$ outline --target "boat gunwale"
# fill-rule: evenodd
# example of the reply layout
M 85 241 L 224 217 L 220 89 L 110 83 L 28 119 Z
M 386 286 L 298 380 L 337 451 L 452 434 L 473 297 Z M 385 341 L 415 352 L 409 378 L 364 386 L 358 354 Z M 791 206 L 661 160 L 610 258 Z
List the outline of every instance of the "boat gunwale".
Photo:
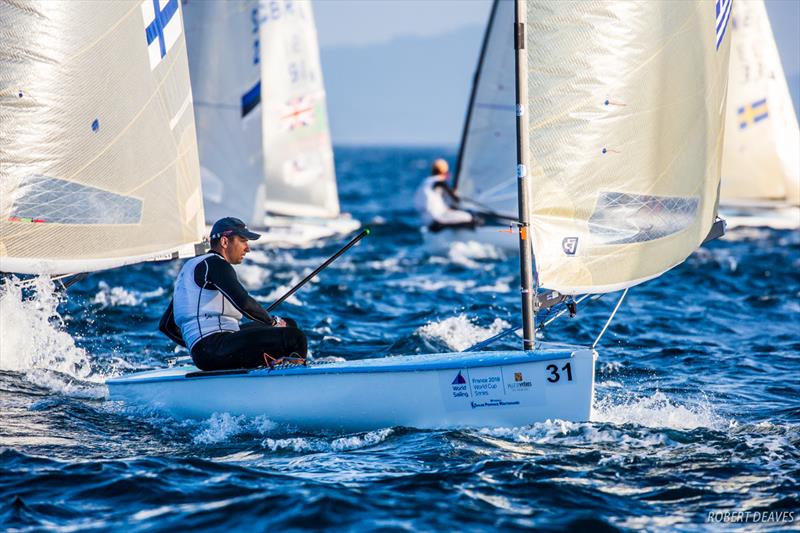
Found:
M 488 367 L 541 362 L 546 361 L 573 358 L 578 351 L 590 351 L 596 356 L 597 352 L 586 346 L 558 346 L 558 351 L 551 349 L 544 353 L 540 350 L 532 351 L 475 352 L 471 357 L 452 357 L 442 360 L 435 360 L 427 362 L 411 361 L 404 363 L 369 365 L 351 365 L 363 361 L 387 359 L 389 358 L 374 358 L 306 366 L 294 366 L 271 369 L 262 367 L 235 374 L 199 375 L 187 376 L 195 367 L 177 367 L 176 369 L 187 368 L 187 372 L 157 376 L 136 378 L 140 373 L 110 379 L 105 382 L 109 385 L 130 385 L 161 382 L 170 382 L 257 377 L 261 378 L 321 375 L 404 372 L 406 373 Z M 418 354 L 414 356 L 425 355 L 454 356 L 459 353 L 448 354 Z M 480 354 L 484 357 L 474 357 Z M 408 356 L 393 356 L 399 358 Z

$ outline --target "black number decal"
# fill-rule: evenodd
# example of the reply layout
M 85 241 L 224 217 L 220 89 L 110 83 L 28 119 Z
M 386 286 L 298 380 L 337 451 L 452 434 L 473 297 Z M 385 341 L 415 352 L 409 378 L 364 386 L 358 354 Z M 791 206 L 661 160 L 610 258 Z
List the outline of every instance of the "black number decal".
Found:
M 567 377 L 568 381 L 572 381 L 571 367 L 569 362 L 567 362 L 564 367 L 563 366 L 561 370 L 566 371 L 567 373 Z
M 560 381 L 559 368 L 554 364 L 546 366 L 546 370 L 551 374 L 547 377 L 547 381 L 551 383 L 556 383 Z M 571 363 L 567 362 L 560 370 L 566 372 L 567 381 L 573 381 Z
M 555 365 L 551 364 L 546 367 L 546 368 L 550 373 L 551 374 L 547 379 L 549 382 L 554 383 L 558 382 L 560 378 L 560 376 L 558 372 L 558 367 Z

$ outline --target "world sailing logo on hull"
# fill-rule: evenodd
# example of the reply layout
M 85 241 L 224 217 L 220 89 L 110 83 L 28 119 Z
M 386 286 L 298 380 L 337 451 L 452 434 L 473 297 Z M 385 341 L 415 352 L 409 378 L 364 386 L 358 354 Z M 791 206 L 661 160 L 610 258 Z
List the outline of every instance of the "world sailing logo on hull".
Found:
M 462 371 L 459 371 L 457 375 L 453 380 L 451 384 L 451 388 L 452 398 L 469 398 L 470 394 L 468 388 L 467 382 L 463 375 L 462 376 Z
M 144 0 L 141 5 L 144 23 L 145 33 L 151 70 L 155 69 L 171 48 L 178 40 L 182 31 L 182 25 L 178 0 Z

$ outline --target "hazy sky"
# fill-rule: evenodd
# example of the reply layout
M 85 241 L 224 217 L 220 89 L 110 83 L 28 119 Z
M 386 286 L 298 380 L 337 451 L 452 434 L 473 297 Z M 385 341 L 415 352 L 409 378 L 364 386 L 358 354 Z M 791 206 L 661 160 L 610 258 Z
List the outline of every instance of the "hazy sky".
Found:
M 487 22 L 492 0 L 314 0 L 314 8 L 321 47 L 352 45 L 357 46 L 383 42 L 399 36 L 410 35 L 429 36 L 441 34 L 467 26 L 478 25 L 483 26 Z M 766 0 L 767 8 L 787 76 L 800 75 L 800 0 Z
M 395 37 L 412 35 L 425 36 L 439 35 L 466 26 L 485 25 L 491 6 L 491 0 L 314 0 L 313 5 L 318 31 L 319 43 L 321 47 L 352 45 L 356 46 L 388 41 Z
M 456 145 L 459 141 L 474 71 L 492 0 L 313 0 L 328 95 L 328 104 L 334 142 L 341 144 L 383 144 Z M 766 0 L 767 9 L 793 98 L 800 99 L 800 0 Z M 734 14 L 736 4 L 750 0 L 734 0 Z M 651 0 L 679 2 L 683 0 Z

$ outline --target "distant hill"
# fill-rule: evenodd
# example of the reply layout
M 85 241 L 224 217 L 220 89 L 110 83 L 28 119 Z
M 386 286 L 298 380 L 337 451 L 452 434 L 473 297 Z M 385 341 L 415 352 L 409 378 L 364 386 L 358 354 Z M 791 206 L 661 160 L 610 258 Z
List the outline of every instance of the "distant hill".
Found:
M 326 88 L 333 142 L 337 144 L 382 144 L 454 146 L 458 144 L 484 29 L 475 25 L 434 37 L 401 37 L 382 44 L 365 47 L 335 47 L 320 50 Z

